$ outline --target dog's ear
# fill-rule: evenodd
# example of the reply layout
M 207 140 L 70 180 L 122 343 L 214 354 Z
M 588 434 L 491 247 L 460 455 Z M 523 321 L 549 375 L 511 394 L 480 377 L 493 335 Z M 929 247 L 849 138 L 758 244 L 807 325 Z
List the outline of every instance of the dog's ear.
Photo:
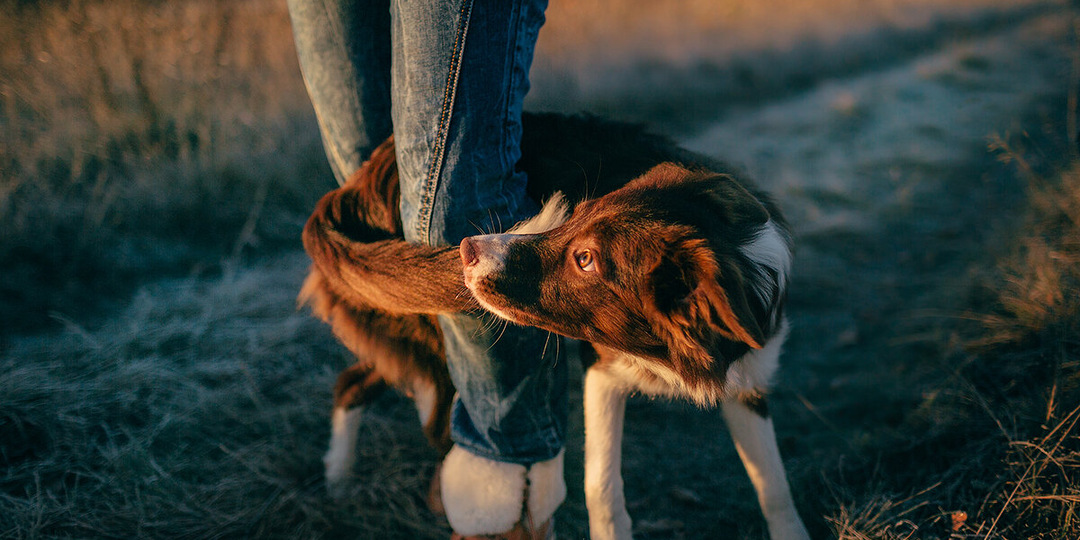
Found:
M 718 218 L 728 226 L 751 227 L 760 227 L 770 219 L 770 214 L 764 204 L 743 185 L 729 174 L 719 174 L 705 169 L 690 169 L 668 161 L 655 166 L 635 181 L 653 188 L 683 186 L 689 189 L 695 204 L 700 204 L 709 209 L 710 214 Z
M 731 177 L 726 175 L 718 175 L 709 179 L 707 193 L 714 207 L 719 210 L 713 213 L 721 218 L 729 225 L 750 228 L 757 228 L 762 226 L 771 219 L 769 212 L 759 199 L 752 194 L 742 185 Z
M 746 283 L 737 266 L 720 264 L 703 239 L 677 241 L 670 245 L 649 276 L 652 306 L 659 316 L 659 323 L 667 327 L 668 342 L 677 349 L 708 348 L 712 335 L 718 335 L 729 340 L 744 343 L 752 348 L 762 348 L 765 336 L 750 307 L 745 294 Z

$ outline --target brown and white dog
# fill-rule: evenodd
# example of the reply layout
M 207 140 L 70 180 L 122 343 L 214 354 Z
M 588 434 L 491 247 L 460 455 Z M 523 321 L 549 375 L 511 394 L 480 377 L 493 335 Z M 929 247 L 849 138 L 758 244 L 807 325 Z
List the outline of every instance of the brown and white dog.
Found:
M 791 261 L 790 235 L 776 205 L 717 162 L 683 151 L 666 140 L 622 124 L 553 115 L 525 115 L 520 167 L 528 173 L 530 196 L 547 202 L 539 215 L 506 233 L 467 237 L 458 248 L 429 248 L 402 241 L 392 140 L 388 140 L 347 184 L 322 198 L 304 230 L 304 244 L 315 263 L 300 295 L 360 360 L 340 375 L 335 391 L 334 430 L 326 460 L 328 482 L 339 483 L 351 468 L 362 407 L 390 385 L 415 398 L 426 434 L 437 449 L 448 451 L 448 413 L 454 390 L 446 371 L 440 330 L 433 314 L 482 308 L 510 322 L 543 328 L 591 344 L 584 387 L 585 429 L 585 489 L 592 539 L 628 538 L 632 535 L 620 474 L 625 399 L 634 392 L 687 399 L 703 407 L 720 407 L 755 489 L 773 540 L 809 538 L 792 500 L 765 401 L 787 330 L 783 309 Z

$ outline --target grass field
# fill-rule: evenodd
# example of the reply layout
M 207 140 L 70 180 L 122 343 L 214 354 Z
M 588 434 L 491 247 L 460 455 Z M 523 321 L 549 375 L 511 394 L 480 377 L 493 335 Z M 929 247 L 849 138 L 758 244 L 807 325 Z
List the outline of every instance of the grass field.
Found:
M 771 403 L 797 502 L 816 537 L 852 539 L 1080 539 L 1080 162 L 1077 158 L 1076 88 L 1080 67 L 1075 10 L 1060 2 L 986 0 L 865 2 L 836 0 L 743 2 L 595 0 L 551 5 L 534 66 L 529 108 L 594 112 L 647 123 L 694 149 L 741 163 L 775 194 L 795 226 L 798 248 L 790 311 L 795 327 Z M 422 499 L 435 461 L 404 398 L 382 399 L 362 429 L 355 483 L 343 502 L 328 498 L 321 478 L 332 382 L 350 358 L 323 327 L 294 305 L 308 261 L 299 244 L 299 230 L 318 197 L 333 185 L 297 67 L 283 1 L 0 1 L 0 430 L 0 538 L 446 538 L 447 525 L 427 512 Z M 634 399 L 628 411 L 625 469 L 629 507 L 640 538 L 763 538 L 763 526 L 750 488 L 718 415 L 681 404 Z M 581 485 L 581 422 L 579 409 L 572 415 L 566 472 L 571 495 L 557 517 L 561 538 L 588 537 Z

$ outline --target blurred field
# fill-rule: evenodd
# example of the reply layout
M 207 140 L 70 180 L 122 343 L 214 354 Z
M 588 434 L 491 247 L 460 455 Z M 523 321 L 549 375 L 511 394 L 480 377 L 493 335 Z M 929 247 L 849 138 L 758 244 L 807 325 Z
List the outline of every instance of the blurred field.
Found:
M 803 1 L 724 2 L 595 0 L 551 5 L 534 67 L 529 108 L 595 112 L 647 123 L 700 151 L 736 161 L 775 193 L 796 228 L 798 249 L 791 311 L 795 329 L 771 405 L 798 502 L 813 531 L 822 538 L 1080 538 L 1080 440 L 1080 174 L 1075 156 L 1077 56 L 1075 11 L 1058 2 L 989 0 Z M 314 201 L 333 184 L 297 67 L 283 1 L 12 1 L 0 2 L 0 446 L 0 538 L 121 537 L 444 538 L 446 525 L 427 513 L 421 500 L 434 462 L 403 399 L 384 399 L 363 429 L 355 485 L 345 503 L 327 498 L 321 478 L 331 383 L 349 358 L 322 326 L 293 306 L 306 265 L 298 235 Z M 764 533 L 753 496 L 718 416 L 677 403 L 632 401 L 625 454 L 628 499 L 639 538 L 761 538 Z M 581 485 L 580 417 L 574 415 L 568 447 L 569 500 L 558 516 L 563 538 L 587 536 Z
M 132 285 L 157 275 L 180 275 L 208 270 L 249 251 L 256 244 L 277 248 L 296 245 L 297 231 L 323 187 L 317 132 L 309 117 L 283 7 L 261 2 L 153 2 L 7 2 L 0 23 L 0 130 L 5 144 L 0 145 L 0 224 L 6 235 L 0 246 L 0 261 L 8 278 L 0 284 L 0 325 L 7 331 L 40 326 L 53 309 L 82 319 L 102 297 L 130 294 Z

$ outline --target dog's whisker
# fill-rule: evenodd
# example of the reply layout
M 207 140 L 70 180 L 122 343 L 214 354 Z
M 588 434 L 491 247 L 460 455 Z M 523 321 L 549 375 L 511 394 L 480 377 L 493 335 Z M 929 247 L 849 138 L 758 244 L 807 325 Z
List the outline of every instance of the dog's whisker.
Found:
M 503 324 L 501 329 L 496 337 L 489 346 L 487 350 L 490 351 L 501 339 L 504 334 L 510 323 L 510 321 L 502 320 Z
M 483 334 L 493 332 L 495 328 L 501 320 L 491 313 L 485 310 L 481 310 L 478 314 L 481 323 L 473 337 L 478 337 Z
M 552 367 L 556 367 L 558 365 L 560 353 L 560 341 L 559 336 L 550 331 L 547 331 L 545 339 L 544 347 L 541 354 L 541 361 L 546 357 L 546 353 L 548 346 L 548 344 L 552 337 L 556 338 L 555 339 L 555 358 Z
M 486 333 L 493 332 L 496 325 L 496 322 L 491 319 L 487 317 L 482 317 L 481 321 L 481 325 L 477 332 L 477 337 Z
M 580 171 L 582 176 L 582 180 L 585 187 L 584 192 L 586 194 L 586 198 L 592 198 L 593 193 L 589 186 L 589 177 L 587 172 L 585 168 L 581 163 L 577 161 L 573 161 L 573 163 Z
M 480 313 L 481 314 L 476 314 L 476 318 L 479 319 L 480 324 L 476 327 L 472 334 L 473 339 L 477 339 L 485 333 L 488 323 L 484 314 Z
M 603 156 L 599 156 L 596 177 L 598 180 L 601 176 L 603 165 Z M 598 182 L 593 185 L 592 193 L 590 193 L 590 198 L 595 197 L 595 191 L 600 183 Z
M 547 349 L 552 333 L 549 331 L 546 333 L 544 345 L 541 354 L 541 360 L 546 357 L 546 353 Z M 556 356 L 558 352 L 556 349 Z
M 495 216 L 489 208 L 487 211 L 488 218 L 488 222 L 484 234 L 493 234 L 495 226 Z
M 487 223 L 483 229 L 482 235 L 483 234 L 487 235 L 496 233 L 496 223 L 495 225 L 496 217 L 489 208 L 487 211 L 487 216 L 488 218 Z
M 487 234 L 483 228 L 478 224 L 470 220 L 469 223 L 480 235 Z
M 496 316 L 493 316 L 493 327 L 499 327 L 499 332 L 498 336 L 495 340 L 495 344 L 499 341 L 509 325 L 511 324 L 507 321 Z
M 478 339 L 484 334 L 492 332 L 495 326 L 495 321 L 490 316 L 487 312 L 479 314 L 480 324 L 474 333 L 473 337 Z
M 558 335 L 555 335 L 555 345 L 556 349 L 555 362 L 552 366 L 557 366 L 559 361 L 561 351 L 560 346 L 562 341 Z M 553 334 L 553 333 L 549 331 L 549 336 Z
M 462 287 L 455 295 L 453 299 L 458 300 L 465 297 L 467 295 L 471 295 L 471 291 L 466 287 Z

